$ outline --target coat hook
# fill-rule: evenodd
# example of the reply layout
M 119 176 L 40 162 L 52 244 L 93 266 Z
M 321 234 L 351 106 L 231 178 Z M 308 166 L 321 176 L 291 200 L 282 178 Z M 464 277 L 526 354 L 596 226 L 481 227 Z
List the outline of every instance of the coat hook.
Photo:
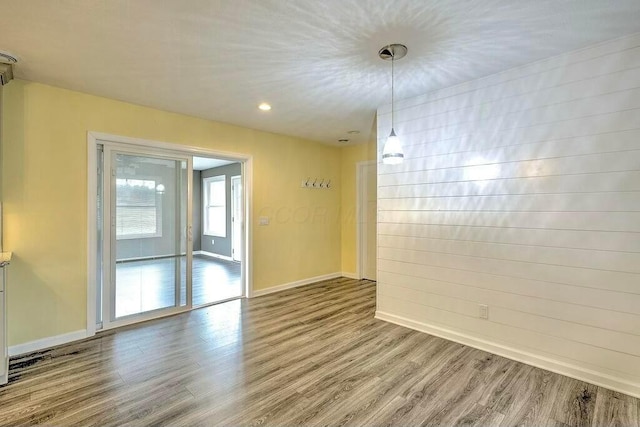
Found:
M 316 188 L 316 184 L 318 180 L 318 178 L 315 178 L 315 179 L 312 185 L 315 189 Z
M 328 180 L 327 184 L 326 182 L 326 187 L 327 189 L 330 188 L 331 180 Z

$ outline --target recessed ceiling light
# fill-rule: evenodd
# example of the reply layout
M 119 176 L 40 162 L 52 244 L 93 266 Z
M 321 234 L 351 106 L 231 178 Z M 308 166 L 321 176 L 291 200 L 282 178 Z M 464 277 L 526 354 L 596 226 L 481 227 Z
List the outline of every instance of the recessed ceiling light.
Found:
M 351 130 L 346 133 L 354 135 L 356 134 L 358 134 L 361 132 L 357 130 Z
M 266 103 L 262 103 L 257 107 L 261 110 L 264 111 L 268 111 L 272 108 L 270 104 Z

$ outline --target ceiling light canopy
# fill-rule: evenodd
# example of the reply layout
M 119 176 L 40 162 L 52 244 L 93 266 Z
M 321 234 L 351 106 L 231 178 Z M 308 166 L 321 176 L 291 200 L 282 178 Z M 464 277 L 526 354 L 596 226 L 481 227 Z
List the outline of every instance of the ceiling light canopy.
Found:
M 13 69 L 12 65 L 17 63 L 17 58 L 13 55 L 7 52 L 0 51 L 0 86 L 3 86 L 9 83 L 13 78 Z
M 10 64 L 14 64 L 18 62 L 18 60 L 16 56 L 8 52 L 4 51 L 0 51 L 0 63 Z
M 391 131 L 383 148 L 382 160 L 384 164 L 399 164 L 403 162 L 404 154 L 402 144 L 400 139 L 396 134 L 394 128 L 394 61 L 405 57 L 408 50 L 406 46 L 401 44 L 391 44 L 381 48 L 378 53 L 380 58 L 391 62 Z

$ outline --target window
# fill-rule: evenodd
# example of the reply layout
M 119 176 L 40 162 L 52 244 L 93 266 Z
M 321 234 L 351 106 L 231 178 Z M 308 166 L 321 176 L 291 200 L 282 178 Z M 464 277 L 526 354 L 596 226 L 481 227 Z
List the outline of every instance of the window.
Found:
M 158 237 L 162 237 L 162 223 L 161 194 L 164 187 L 153 179 L 138 179 L 116 178 L 116 239 L 124 239 Z
M 226 215 L 226 176 L 216 176 L 203 179 L 203 186 L 204 198 L 203 202 L 204 234 L 212 236 L 226 237 L 226 230 L 227 226 Z

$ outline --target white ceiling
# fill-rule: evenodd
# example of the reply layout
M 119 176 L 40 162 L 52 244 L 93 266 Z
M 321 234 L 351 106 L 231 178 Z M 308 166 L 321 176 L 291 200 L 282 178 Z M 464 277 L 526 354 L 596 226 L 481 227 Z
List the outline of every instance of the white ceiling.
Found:
M 390 100 L 390 64 L 376 57 L 378 49 L 385 44 L 399 42 L 408 45 L 409 55 L 397 63 L 396 98 L 405 98 L 610 39 L 640 31 L 640 0 L 211 0 L 0 0 L 0 46 L 21 58 L 14 71 L 17 77 L 170 111 L 330 143 L 347 136 L 354 143 L 367 141 L 374 130 L 375 109 Z M 274 106 L 267 114 L 255 107 L 264 100 Z M 359 130 L 360 135 L 347 135 L 348 130 Z
M 201 170 L 199 171 L 206 170 L 212 168 L 226 165 L 231 164 L 237 162 L 211 158 L 193 157 L 193 170 Z

